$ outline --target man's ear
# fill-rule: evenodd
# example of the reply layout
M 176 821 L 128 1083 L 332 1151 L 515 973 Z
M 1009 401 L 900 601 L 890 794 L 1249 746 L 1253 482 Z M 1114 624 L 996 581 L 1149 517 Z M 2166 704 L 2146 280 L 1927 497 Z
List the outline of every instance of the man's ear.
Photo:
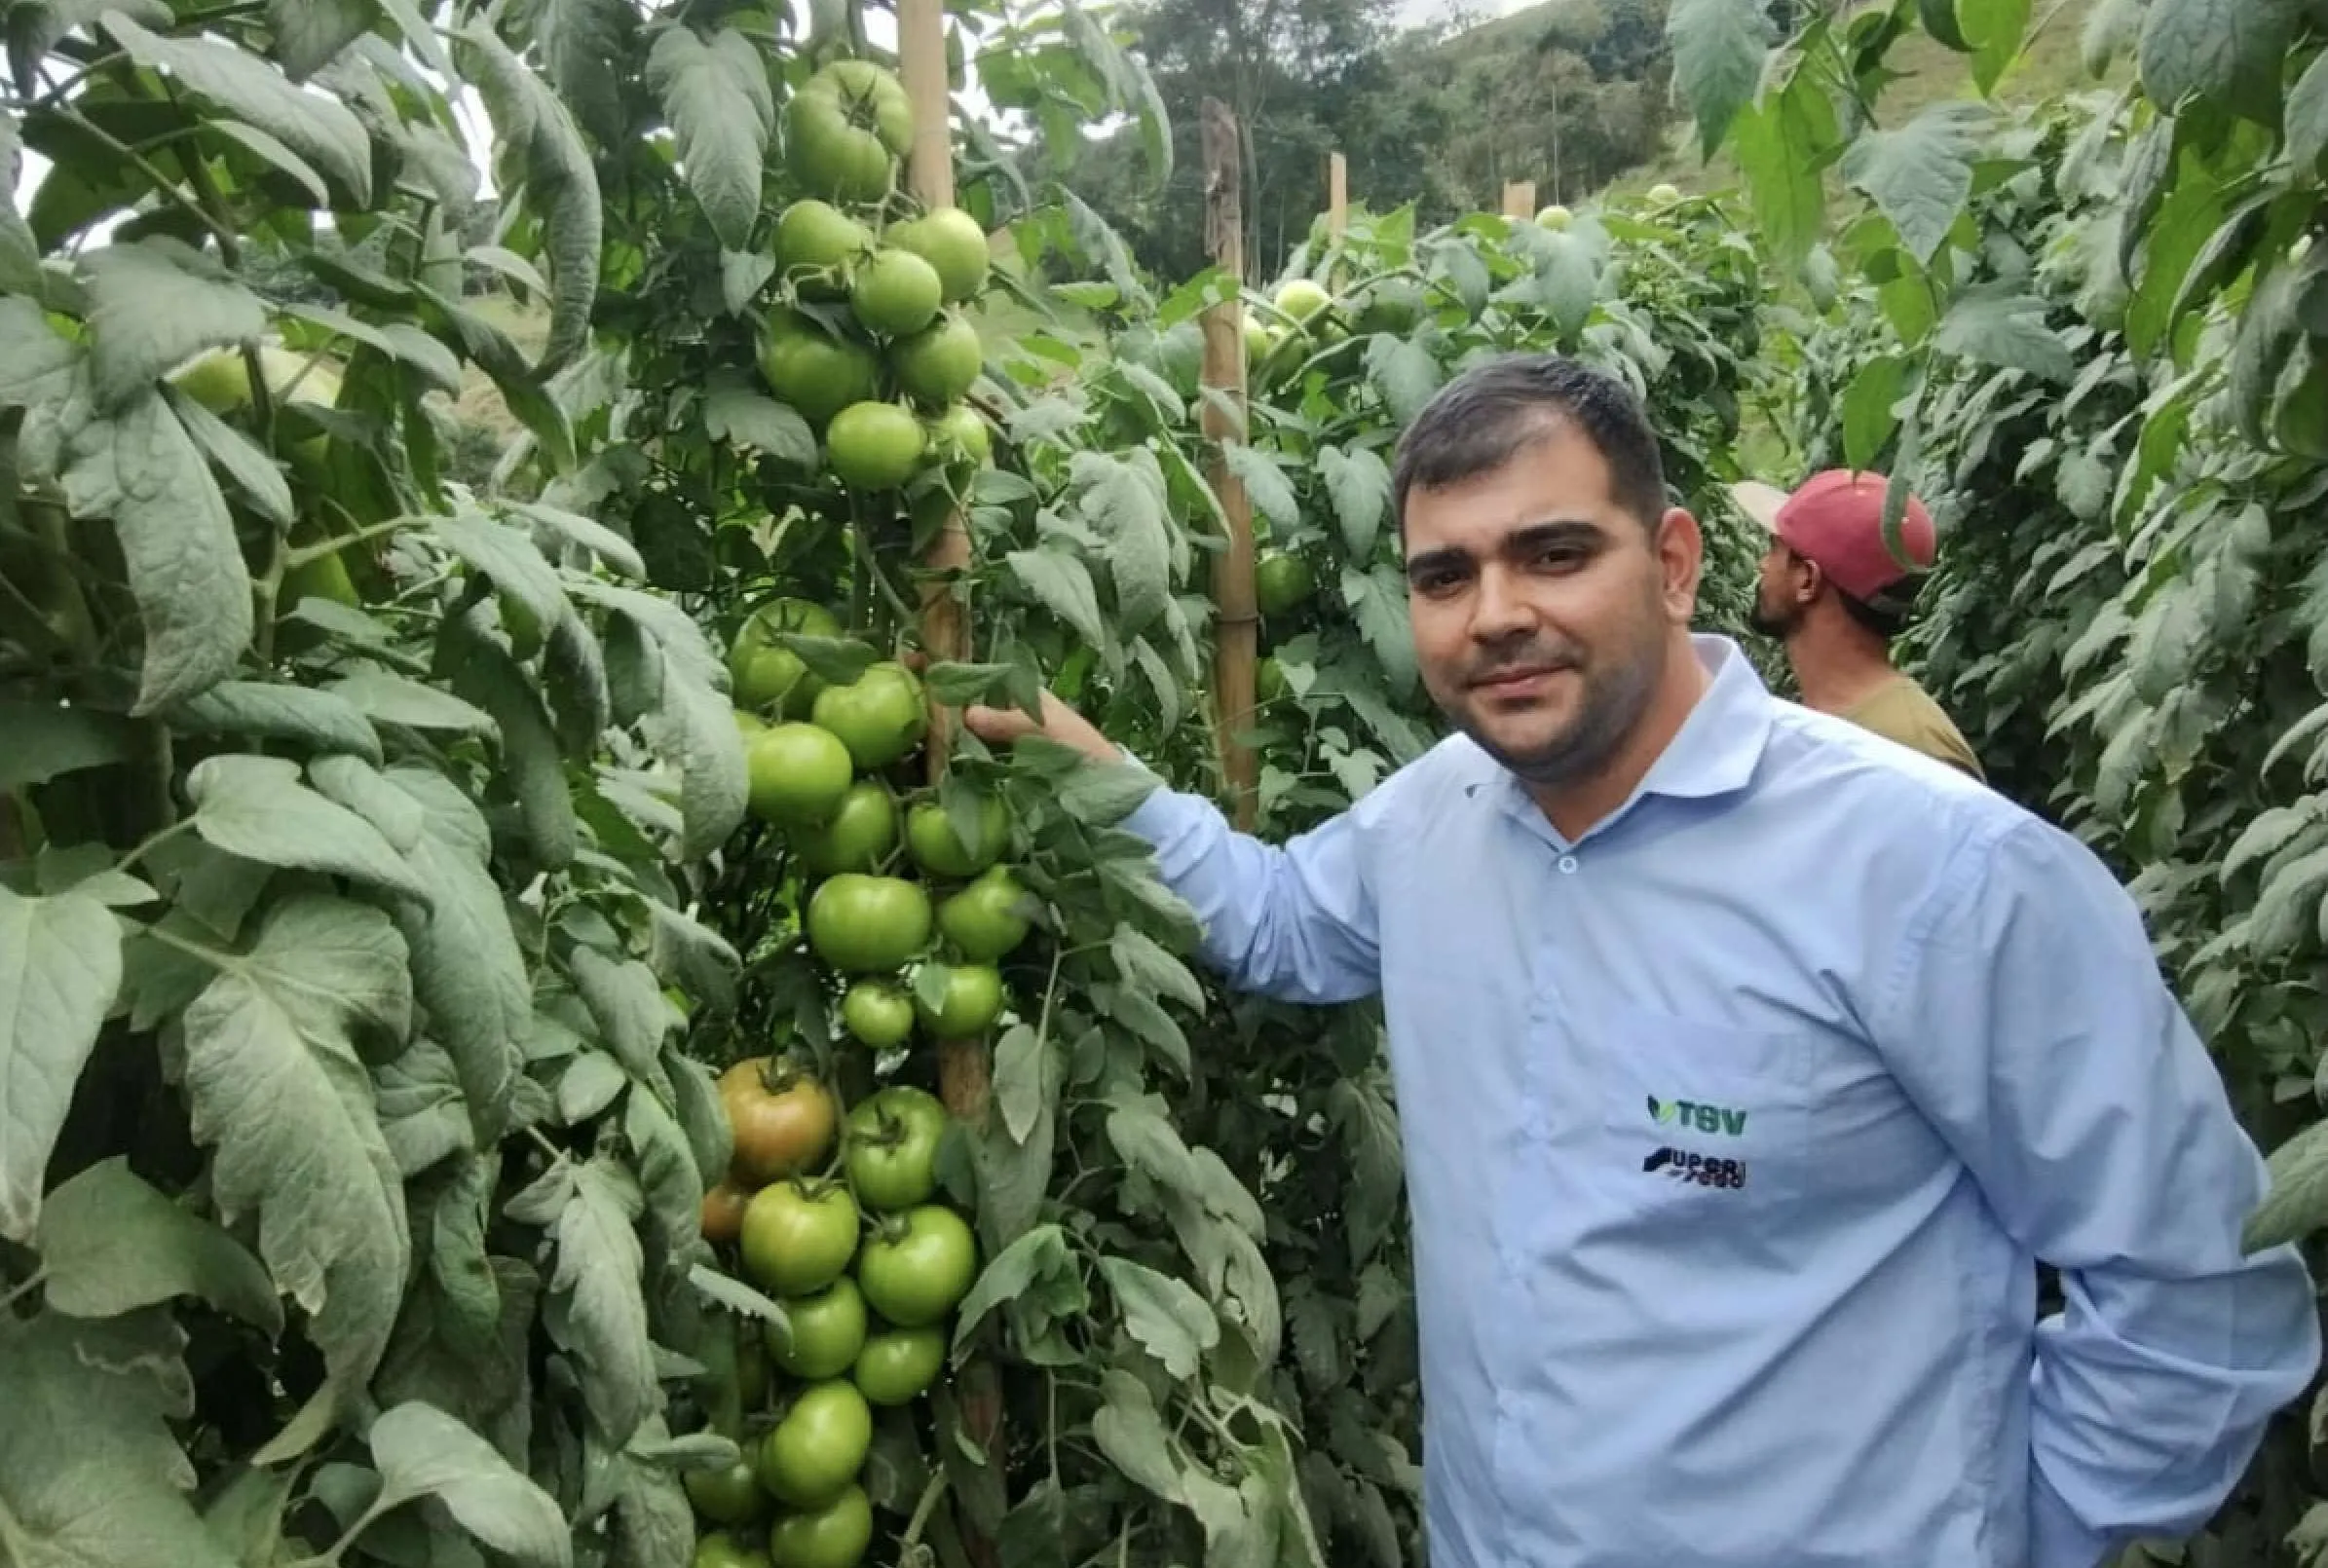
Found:
M 1661 569 L 1661 595 L 1670 614 L 1685 623 L 1694 616 L 1703 567 L 1704 537 L 1697 519 L 1686 508 L 1671 507 L 1662 516 L 1653 539 Z

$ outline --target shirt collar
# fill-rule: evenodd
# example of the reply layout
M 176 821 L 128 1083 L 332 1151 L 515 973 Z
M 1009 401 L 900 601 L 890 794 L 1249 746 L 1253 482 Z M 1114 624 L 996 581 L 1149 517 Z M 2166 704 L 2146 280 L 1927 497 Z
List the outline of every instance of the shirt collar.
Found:
M 1711 677 L 1687 718 L 1630 797 L 1585 835 L 1594 838 L 1616 826 L 1646 796 L 1677 799 L 1709 799 L 1743 790 L 1750 784 L 1773 726 L 1771 695 L 1758 672 L 1734 639 L 1714 634 L 1692 634 L 1691 651 Z M 1500 780 L 1506 807 L 1534 823 L 1542 816 L 1519 776 L 1490 762 Z

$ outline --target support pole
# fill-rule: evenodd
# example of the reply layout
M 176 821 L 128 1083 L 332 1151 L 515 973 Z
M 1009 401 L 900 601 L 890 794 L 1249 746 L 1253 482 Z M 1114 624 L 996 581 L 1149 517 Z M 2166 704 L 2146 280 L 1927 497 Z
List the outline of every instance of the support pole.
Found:
M 916 128 L 906 168 L 908 193 L 930 210 L 955 205 L 955 189 L 943 0 L 898 0 L 901 79 L 913 107 Z M 951 507 L 923 560 L 931 575 L 921 590 L 921 645 L 931 661 L 966 660 L 971 653 L 967 618 L 952 579 L 972 565 L 970 539 L 961 513 Z M 985 1038 L 938 1041 L 940 1096 L 951 1115 L 971 1126 L 983 1125 L 991 1110 L 991 1051 Z M 1004 1459 L 1000 1380 L 992 1362 L 980 1356 L 963 1367 L 957 1382 L 964 1429 L 999 1479 Z M 930 701 L 926 756 L 929 781 L 936 784 L 946 773 L 953 737 L 953 715 L 934 700 Z M 996 1549 L 964 1518 L 964 1550 L 976 1568 L 997 1568 Z
M 1346 232 L 1348 217 L 1347 169 L 1345 155 L 1334 151 L 1329 158 L 1329 197 L 1328 225 L 1330 235 L 1338 238 Z
M 1536 187 L 1533 181 L 1506 182 L 1503 189 L 1503 214 L 1516 220 L 1532 218 L 1536 210 Z
M 1223 783 L 1230 796 L 1234 823 L 1250 832 L 1258 806 L 1258 757 L 1242 738 L 1253 723 L 1258 635 L 1250 497 L 1226 463 L 1226 444 L 1248 437 L 1247 364 L 1242 297 L 1233 295 L 1204 311 L 1202 429 L 1209 442 L 1208 476 L 1227 519 L 1228 548 L 1214 560 L 1213 584 L 1217 612 L 1216 712 Z M 1202 103 L 1202 145 L 1205 162 L 1206 240 L 1215 265 L 1241 287 L 1244 277 L 1240 139 L 1235 117 L 1225 104 L 1209 96 Z

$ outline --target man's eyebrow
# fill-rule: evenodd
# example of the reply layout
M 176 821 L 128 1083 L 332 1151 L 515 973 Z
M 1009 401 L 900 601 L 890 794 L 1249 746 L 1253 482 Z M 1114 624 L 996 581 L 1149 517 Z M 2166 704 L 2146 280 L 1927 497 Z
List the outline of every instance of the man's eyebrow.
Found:
M 1587 519 L 1557 518 L 1520 528 L 1503 537 L 1498 545 L 1498 554 L 1524 553 L 1554 545 L 1594 543 L 1603 538 L 1605 532 L 1596 523 Z M 1433 570 L 1468 568 L 1474 558 L 1468 550 L 1449 546 L 1420 552 L 1408 558 L 1404 569 L 1409 576 Z

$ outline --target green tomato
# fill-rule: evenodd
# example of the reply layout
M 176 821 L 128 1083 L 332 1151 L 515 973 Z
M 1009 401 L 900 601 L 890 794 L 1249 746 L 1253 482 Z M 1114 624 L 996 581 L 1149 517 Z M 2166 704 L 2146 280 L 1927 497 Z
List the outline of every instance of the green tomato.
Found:
M 927 946 L 933 917 L 926 892 L 917 883 L 901 878 L 844 873 L 821 881 L 808 902 L 806 924 L 811 950 L 826 963 L 847 974 L 893 973 Z
M 885 785 L 875 779 L 863 779 L 851 786 L 832 819 L 813 831 L 795 836 L 794 842 L 804 866 L 814 876 L 827 877 L 845 872 L 873 873 L 895 848 L 899 838 L 899 815 L 895 800 Z
M 692 1568 L 772 1568 L 768 1554 L 745 1544 L 725 1531 L 714 1531 L 697 1539 L 692 1561 Z
M 750 808 L 765 821 L 788 829 L 807 829 L 828 822 L 838 812 L 851 788 L 854 772 L 846 744 L 827 729 L 814 725 L 795 722 L 772 726 L 749 737 L 746 746 Z
M 683 1484 L 698 1514 L 727 1526 L 747 1524 L 761 1515 L 767 1501 L 754 1467 L 748 1460 L 739 1458 L 733 1465 L 722 1470 L 690 1470 L 683 1475 Z
M 873 1540 L 874 1524 L 869 1496 L 861 1485 L 851 1483 L 822 1507 L 783 1516 L 771 1528 L 770 1536 L 770 1568 L 852 1568 L 862 1560 Z
M 949 477 L 956 490 L 965 489 L 978 471 L 992 462 L 992 439 L 987 421 L 967 404 L 956 402 L 927 424 L 926 450 L 945 462 Z
M 998 971 L 987 964 L 946 965 L 942 996 L 935 1008 L 926 1004 L 918 991 L 915 1000 L 918 1018 L 931 1035 L 941 1040 L 973 1038 L 983 1033 L 1002 1011 L 1005 991 Z
M 798 598 L 780 598 L 757 609 L 738 630 L 729 652 L 728 664 L 732 684 L 732 701 L 746 710 L 774 710 L 783 718 L 804 718 L 821 683 L 780 639 L 784 633 L 836 638 L 843 632 L 837 618 L 820 604 Z
M 852 1036 L 873 1050 L 885 1050 L 903 1043 L 911 1033 L 916 1014 L 911 999 L 895 987 L 884 982 L 868 980 L 854 983 L 844 997 L 841 1012 L 844 1026 Z
M 868 1326 L 867 1309 L 861 1292 L 852 1277 L 843 1273 L 820 1290 L 785 1300 L 786 1324 L 765 1323 L 764 1337 L 769 1355 L 777 1367 L 807 1382 L 837 1377 L 849 1368 L 866 1338 Z
M 812 428 L 823 430 L 844 408 L 879 398 L 882 363 L 872 349 L 861 342 L 837 337 L 807 317 L 783 307 L 770 311 L 757 350 L 760 373 L 778 399 L 795 409 Z
M 866 60 L 840 60 L 819 70 L 786 102 L 781 121 L 786 161 L 797 178 L 813 194 L 843 203 L 871 205 L 885 199 L 893 184 L 896 161 L 911 144 L 913 118 L 910 101 L 897 78 Z
M 942 901 L 935 915 L 940 932 L 963 957 L 974 963 L 993 964 L 1016 949 L 1028 936 L 1031 924 L 1025 911 L 1028 894 L 1006 866 L 991 867 L 967 886 Z
M 880 247 L 852 270 L 849 288 L 851 313 L 866 330 L 885 339 L 910 340 L 933 324 L 943 304 L 943 284 L 934 267 L 913 252 L 893 247 Z
M 912 398 L 933 408 L 952 404 L 968 391 L 983 368 L 983 346 L 974 327 L 957 315 L 951 315 L 893 344 L 888 356 L 899 387 Z
M 841 739 L 857 768 L 868 770 L 882 768 L 908 755 L 925 736 L 929 718 L 920 680 L 901 663 L 884 661 L 870 665 L 856 682 L 844 686 L 829 686 L 818 694 L 812 709 L 815 722 Z
M 757 1191 L 746 1209 L 739 1245 L 744 1272 L 753 1284 L 780 1298 L 800 1297 L 821 1289 L 843 1275 L 858 1249 L 861 1215 L 853 1196 L 845 1185 L 785 1179 Z
M 847 488 L 869 491 L 894 490 L 918 471 L 925 455 L 926 437 L 920 422 L 903 405 L 878 400 L 852 402 L 833 416 L 826 429 L 826 452 L 833 471 Z
M 845 1171 L 861 1206 L 870 1212 L 906 1211 L 928 1200 L 937 1189 L 936 1161 L 948 1119 L 943 1103 L 923 1090 L 897 1084 L 877 1093 L 850 1109 L 845 1126 Z
M 855 1479 L 867 1456 L 872 1434 L 871 1411 L 861 1392 L 845 1378 L 813 1383 L 800 1394 L 763 1441 L 760 1471 L 763 1483 L 778 1500 L 797 1509 L 816 1509 L 835 1499 Z
M 941 803 L 928 800 L 916 804 L 907 813 L 906 834 L 909 850 L 918 868 L 934 877 L 961 879 L 979 875 L 997 860 L 1009 842 L 1009 824 L 1005 805 L 998 796 L 988 795 L 978 799 L 974 824 L 974 840 L 967 843 L 956 830 Z
M 897 1327 L 923 1327 L 939 1324 L 966 1295 L 977 1273 L 977 1244 L 969 1225 L 954 1210 L 938 1204 L 925 1204 L 884 1219 L 862 1249 L 855 1273 L 867 1302 L 885 1323 Z
M 822 200 L 809 199 L 792 203 L 779 217 L 773 232 L 774 256 L 780 276 L 791 277 L 798 273 L 826 273 L 837 277 L 874 247 L 875 240 L 871 229 Z
M 941 278 L 946 303 L 957 303 L 973 297 L 985 283 L 992 258 L 987 237 L 975 218 L 957 207 L 941 207 L 920 216 L 890 225 L 882 236 L 887 243 L 918 254 L 935 268 Z
M 1296 321 L 1306 322 L 1331 303 L 1331 297 L 1324 288 L 1314 281 L 1306 279 L 1290 280 L 1277 290 L 1274 302 L 1280 310 Z
M 907 1404 L 926 1391 L 943 1369 L 949 1339 L 943 1328 L 934 1326 L 911 1329 L 887 1329 L 870 1336 L 861 1348 L 850 1376 L 871 1404 L 889 1407 Z
M 1314 574 L 1304 557 L 1286 553 L 1272 553 L 1262 556 L 1256 566 L 1255 580 L 1257 604 L 1263 615 L 1280 615 L 1292 610 L 1306 600 L 1315 590 Z

